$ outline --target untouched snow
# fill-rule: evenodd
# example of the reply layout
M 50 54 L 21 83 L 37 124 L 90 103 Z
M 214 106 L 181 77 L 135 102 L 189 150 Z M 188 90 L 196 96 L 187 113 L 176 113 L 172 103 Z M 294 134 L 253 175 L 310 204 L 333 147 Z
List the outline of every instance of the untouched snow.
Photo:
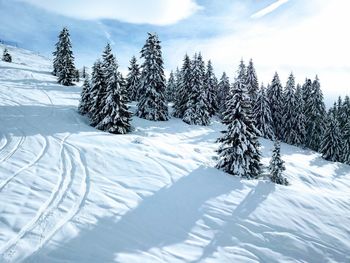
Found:
M 282 156 L 286 163 L 286 174 L 291 186 L 279 186 L 262 179 L 254 181 L 240 180 L 215 169 L 217 145 L 215 141 L 224 127 L 216 121 L 210 127 L 189 126 L 175 118 L 167 122 L 150 122 L 134 117 L 133 122 L 136 129 L 131 135 L 111 135 L 97 131 L 89 126 L 87 120 L 77 114 L 76 109 L 80 91 L 80 87 L 65 87 L 57 85 L 54 77 L 50 75 L 50 61 L 28 51 L 10 48 L 15 63 L 0 62 L 0 262 L 238 262 L 350 262 L 350 166 L 324 161 L 317 153 L 282 144 Z M 261 139 L 264 165 L 268 164 L 271 154 L 272 142 Z

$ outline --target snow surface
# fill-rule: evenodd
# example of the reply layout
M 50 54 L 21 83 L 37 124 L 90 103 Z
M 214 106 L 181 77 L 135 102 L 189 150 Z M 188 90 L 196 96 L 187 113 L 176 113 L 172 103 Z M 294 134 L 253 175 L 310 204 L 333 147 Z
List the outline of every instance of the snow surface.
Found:
M 88 125 L 88 121 L 76 112 L 81 87 L 65 87 L 57 85 L 54 77 L 50 75 L 50 61 L 31 52 L 8 47 L 15 63 L 0 62 L 0 262 L 232 262 L 350 262 L 350 166 L 324 161 L 318 153 L 282 144 L 282 156 L 286 163 L 286 174 L 291 186 L 280 186 L 263 179 L 253 181 L 241 180 L 215 169 L 217 145 L 215 141 L 224 127 L 216 120 L 210 127 L 190 126 L 175 118 L 167 122 L 152 122 L 133 117 L 134 133 L 127 135 L 111 135 L 96 130 Z M 263 163 L 268 164 L 272 148 L 272 142 L 262 139 Z M 0 55 L 4 47 L 0 45 Z

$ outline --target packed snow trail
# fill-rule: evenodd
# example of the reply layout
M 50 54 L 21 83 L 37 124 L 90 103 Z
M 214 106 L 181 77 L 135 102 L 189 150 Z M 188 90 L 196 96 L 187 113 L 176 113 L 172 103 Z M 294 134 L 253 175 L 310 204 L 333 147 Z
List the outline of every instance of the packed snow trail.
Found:
M 50 61 L 29 51 L 8 47 L 15 63 L 0 63 L 0 262 L 227 262 L 349 262 L 350 240 L 350 201 L 349 197 L 350 179 L 350 166 L 324 161 L 317 153 L 282 144 L 282 156 L 286 163 L 286 176 L 291 183 L 290 187 L 275 185 L 264 179 L 252 181 L 240 180 L 215 169 L 217 145 L 215 141 L 224 127 L 216 120 L 208 127 L 190 126 L 175 118 L 167 122 L 150 122 L 134 117 L 133 122 L 136 131 L 128 135 L 112 135 L 98 131 L 89 126 L 87 120 L 76 112 L 80 90 L 80 86 L 64 87 L 56 84 L 56 80 L 50 73 Z M 261 139 L 264 165 L 268 164 L 273 144 L 269 141 Z

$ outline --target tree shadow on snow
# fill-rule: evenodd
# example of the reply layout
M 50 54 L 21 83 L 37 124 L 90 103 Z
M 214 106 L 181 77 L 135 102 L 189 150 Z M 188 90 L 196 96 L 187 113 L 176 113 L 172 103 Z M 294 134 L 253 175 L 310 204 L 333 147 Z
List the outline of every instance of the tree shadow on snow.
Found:
M 239 180 L 223 173 L 218 173 L 216 169 L 200 167 L 189 174 L 181 178 L 169 187 L 165 187 L 156 192 L 151 196 L 144 198 L 137 207 L 123 215 L 118 219 L 112 217 L 102 218 L 90 229 L 81 229 L 78 236 L 51 251 L 38 253 L 28 258 L 26 262 L 56 261 L 53 259 L 68 260 L 72 262 L 113 262 L 118 260 L 119 253 L 136 253 L 140 255 L 153 248 L 159 248 L 186 240 L 191 230 L 199 219 L 203 218 L 206 211 L 203 206 L 205 202 L 220 195 L 241 189 L 243 185 Z M 246 209 L 243 204 L 233 216 L 247 216 L 261 201 L 258 196 L 253 194 L 248 201 L 249 205 Z
M 2 124 L 0 127 L 0 133 L 5 134 L 10 134 L 13 136 L 27 136 L 36 135 L 51 136 L 57 134 L 69 132 L 73 134 L 86 131 L 95 131 L 95 129 L 89 126 L 88 120 L 80 115 L 77 111 L 76 107 L 72 106 L 55 106 L 42 104 L 42 106 L 23 105 L 13 106 L 0 106 L 0 117 Z

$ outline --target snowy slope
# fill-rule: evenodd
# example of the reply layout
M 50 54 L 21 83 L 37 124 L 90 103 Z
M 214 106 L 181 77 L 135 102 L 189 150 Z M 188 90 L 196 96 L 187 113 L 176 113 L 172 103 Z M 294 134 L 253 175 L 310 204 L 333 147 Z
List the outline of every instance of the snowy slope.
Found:
M 286 175 L 291 183 L 290 187 L 275 185 L 266 180 L 246 181 L 230 176 L 215 169 L 215 141 L 223 127 L 218 121 L 207 127 L 189 126 L 177 119 L 172 119 L 168 122 L 150 122 L 134 117 L 133 124 L 137 129 L 130 135 L 111 135 L 97 131 L 89 126 L 86 120 L 76 113 L 80 87 L 59 87 L 50 73 L 50 61 L 28 51 L 10 48 L 15 64 L 0 62 L 0 262 L 231 262 L 350 262 L 350 166 L 323 161 L 318 153 L 282 144 L 282 152 L 287 168 Z M 270 141 L 261 139 L 264 165 L 268 163 L 272 145 Z M 3 48 L 0 44 L 0 54 Z

